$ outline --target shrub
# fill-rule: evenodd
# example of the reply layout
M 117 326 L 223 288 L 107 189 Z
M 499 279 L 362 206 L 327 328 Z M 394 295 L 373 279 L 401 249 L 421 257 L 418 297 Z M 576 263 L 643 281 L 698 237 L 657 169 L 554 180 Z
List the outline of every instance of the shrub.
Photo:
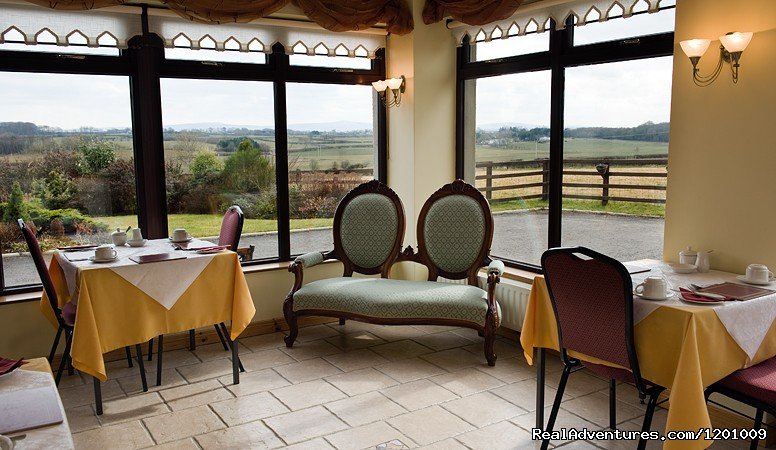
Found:
M 38 203 L 28 203 L 26 206 L 28 214 L 31 220 L 40 231 L 48 233 L 52 231 L 52 221 L 56 220 L 60 221 L 64 234 L 84 233 L 88 234 L 100 231 L 107 231 L 107 225 L 98 222 L 75 209 L 59 209 L 51 210 L 47 209 Z M 58 229 L 58 223 L 53 226 Z
M 50 209 L 57 209 L 73 207 L 77 190 L 76 185 L 72 179 L 57 170 L 52 170 L 45 178 L 33 181 L 33 194 L 40 199 L 44 206 Z
M 256 218 L 265 219 L 277 219 L 277 196 L 275 192 L 269 191 L 264 191 L 259 198 L 255 206 L 256 214 Z
M 173 213 L 189 212 L 183 206 L 183 201 L 186 194 L 190 192 L 190 175 L 184 175 L 180 162 L 166 161 L 165 166 L 165 172 L 168 208 L 168 212 Z
M 336 206 L 337 200 L 331 197 L 312 197 L 304 200 L 299 209 L 299 215 L 303 218 L 326 218 L 333 217 Z
M 228 158 L 225 163 L 221 178 L 223 186 L 227 191 L 245 193 L 245 192 L 258 193 L 270 186 L 274 183 L 274 167 L 270 159 L 262 155 L 261 151 L 253 146 L 249 140 L 245 139 L 240 144 L 237 151 Z
M 116 158 L 113 143 L 103 140 L 86 140 L 77 148 L 82 157 L 80 168 L 82 174 L 90 174 L 99 172 L 106 168 L 115 162 Z
M 212 182 L 218 177 L 224 168 L 224 165 L 215 152 L 211 150 L 204 150 L 197 153 L 189 167 L 194 180 L 194 182 Z
M 107 183 L 111 207 L 110 213 L 114 215 L 127 214 L 135 214 L 137 207 L 135 179 L 135 167 L 133 159 L 119 159 L 102 170 L 98 175 Z
M 15 224 L 17 219 L 22 218 L 28 219 L 27 210 L 24 201 L 24 194 L 18 182 L 14 182 L 8 201 L 3 209 L 3 221 L 9 223 Z
M 81 153 L 59 147 L 57 148 L 46 148 L 41 150 L 42 156 L 36 158 L 30 163 L 28 171 L 30 176 L 35 179 L 47 177 L 52 171 L 57 171 L 71 178 L 77 178 L 82 172 L 82 157 Z
M 216 187 L 210 184 L 202 184 L 193 186 L 182 195 L 178 204 L 179 212 L 195 214 L 219 214 L 226 210 L 220 207 L 224 202 Z

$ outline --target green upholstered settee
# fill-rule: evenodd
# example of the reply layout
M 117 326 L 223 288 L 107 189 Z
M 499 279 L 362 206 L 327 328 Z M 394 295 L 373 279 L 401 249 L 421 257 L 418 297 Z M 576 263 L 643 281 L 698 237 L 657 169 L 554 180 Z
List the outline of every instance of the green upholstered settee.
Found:
M 493 220 L 487 200 L 472 186 L 460 180 L 445 185 L 428 199 L 420 212 L 417 230 L 418 252 L 409 247 L 400 253 L 405 229 L 404 211 L 400 199 L 390 188 L 374 180 L 356 187 L 340 201 L 334 217 L 334 250 L 327 252 L 312 252 L 299 257 L 288 267 L 295 275 L 295 283 L 284 304 L 284 315 L 290 329 L 285 341 L 288 347 L 292 346 L 298 334 L 297 316 L 308 315 L 339 317 L 341 323 L 348 319 L 380 324 L 431 324 L 467 327 L 478 330 L 485 339 L 485 355 L 489 365 L 494 365 L 496 358 L 493 345 L 501 314 L 494 292 L 504 269 L 503 263 L 490 259 L 489 254 L 493 233 Z M 344 276 L 303 284 L 303 271 L 328 259 L 340 260 L 344 266 Z M 399 261 L 412 261 L 425 265 L 428 270 L 428 282 L 388 279 L 392 264 Z M 488 266 L 487 291 L 478 287 L 478 272 Z M 439 276 L 455 280 L 466 279 L 468 284 L 437 282 Z M 364 274 L 380 274 L 381 278 L 351 276 L 354 272 Z

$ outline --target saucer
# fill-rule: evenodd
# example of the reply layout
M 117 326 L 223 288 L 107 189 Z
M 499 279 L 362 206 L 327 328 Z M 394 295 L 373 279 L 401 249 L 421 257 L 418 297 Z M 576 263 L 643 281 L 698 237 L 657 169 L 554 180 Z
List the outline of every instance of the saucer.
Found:
M 144 246 L 147 242 L 147 239 L 143 239 L 141 240 L 136 240 L 138 241 L 131 240 L 127 241 L 127 244 L 131 247 L 140 247 Z
M 116 261 L 119 257 L 105 258 L 106 259 L 100 258 L 99 259 L 95 256 L 91 256 L 90 258 L 89 256 L 89 260 L 95 263 L 106 263 Z
M 656 298 L 646 297 L 642 294 L 639 294 L 634 292 L 633 295 L 637 296 L 642 299 L 646 300 L 655 301 L 661 301 L 670 299 L 676 296 L 676 292 L 668 292 L 664 298 Z
M 183 240 L 179 240 L 177 241 L 175 240 L 171 237 L 169 237 L 169 240 L 173 243 L 184 243 L 192 241 L 193 238 L 190 236 Z
M 760 281 L 754 281 L 750 280 L 744 275 L 738 275 L 736 278 L 740 281 L 741 281 L 748 284 L 757 285 L 767 285 L 771 284 L 774 280 L 773 278 L 768 281 L 764 282 Z
M 697 269 L 696 266 L 690 264 L 672 263 L 668 263 L 668 267 L 669 266 L 673 272 L 680 274 L 684 274 L 696 272 Z

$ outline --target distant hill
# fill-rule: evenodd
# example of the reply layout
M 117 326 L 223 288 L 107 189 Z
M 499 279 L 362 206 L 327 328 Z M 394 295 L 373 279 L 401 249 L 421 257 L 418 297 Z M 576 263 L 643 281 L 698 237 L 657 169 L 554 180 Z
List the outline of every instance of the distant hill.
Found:
M 289 130 L 302 132 L 319 131 L 332 131 L 347 132 L 368 130 L 372 129 L 372 123 L 345 121 L 337 121 L 333 122 L 288 124 Z M 228 130 L 239 129 L 247 129 L 251 130 L 262 129 L 274 129 L 274 126 L 266 125 L 240 125 L 212 122 L 195 123 L 176 124 L 165 126 L 165 129 L 172 129 L 175 131 L 200 130 L 204 131 L 224 129 Z
M 514 122 L 499 122 L 497 123 L 489 123 L 478 125 L 476 128 L 483 131 L 496 131 L 502 128 L 509 128 L 528 129 L 547 127 L 541 125 L 520 123 Z

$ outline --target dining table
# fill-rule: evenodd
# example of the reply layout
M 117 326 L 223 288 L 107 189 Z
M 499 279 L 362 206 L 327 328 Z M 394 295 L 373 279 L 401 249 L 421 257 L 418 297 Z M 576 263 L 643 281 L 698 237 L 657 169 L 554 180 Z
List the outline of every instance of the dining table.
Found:
M 58 250 L 51 259 L 49 270 L 60 309 L 69 302 L 77 304 L 71 351 L 73 368 L 104 382 L 107 376 L 103 355 L 113 350 L 146 342 L 155 337 L 221 323 L 231 322 L 229 337 L 234 342 L 251 321 L 255 313 L 255 308 L 237 253 L 222 249 L 196 250 L 214 246 L 211 242 L 195 239 L 177 245 L 168 239 L 153 239 L 141 247 L 115 246 L 116 258 L 110 261 L 94 262 L 95 249 L 75 251 Z M 39 305 L 53 325 L 57 327 L 57 322 L 45 292 Z M 155 262 L 139 263 L 143 257 L 160 260 Z M 239 372 L 234 372 L 234 382 L 239 383 Z M 233 353 L 238 345 L 233 345 Z
M 678 289 L 686 287 L 692 289 L 692 285 L 708 286 L 724 282 L 741 283 L 736 274 L 714 270 L 703 273 L 674 273 L 668 264 L 654 260 L 640 260 L 625 265 L 644 269 L 631 275 L 634 287 L 650 276 L 664 277 L 671 291 L 669 298 L 659 301 L 633 296 L 634 340 L 642 377 L 667 388 L 668 392 L 668 411 L 665 432 L 697 430 L 712 427 L 704 392 L 705 388 L 737 370 L 755 365 L 776 355 L 776 291 L 747 301 L 728 301 L 698 304 L 685 301 L 679 294 Z M 529 364 L 536 364 L 537 376 L 536 405 L 536 428 L 544 429 L 545 379 L 546 350 L 559 350 L 557 324 L 544 276 L 536 276 L 532 285 L 520 338 L 525 357 Z M 700 449 L 709 447 L 714 441 L 699 439 L 695 440 L 666 440 L 663 445 L 664 449 Z M 606 362 L 570 352 L 571 357 L 612 366 Z M 776 283 L 762 287 L 776 290 Z

